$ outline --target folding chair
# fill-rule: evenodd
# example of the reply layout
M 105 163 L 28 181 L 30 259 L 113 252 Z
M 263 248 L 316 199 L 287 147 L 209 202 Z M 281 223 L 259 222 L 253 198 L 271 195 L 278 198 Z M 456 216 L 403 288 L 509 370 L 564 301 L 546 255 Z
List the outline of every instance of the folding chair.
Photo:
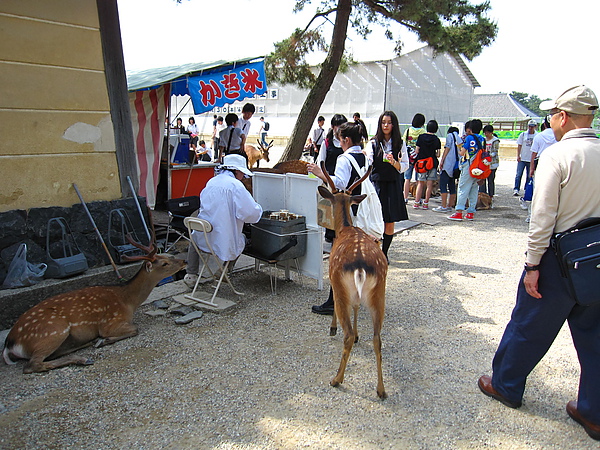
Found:
M 165 241 L 165 252 L 169 252 L 182 238 L 186 240 L 190 241 L 187 228 L 184 223 L 184 219 L 192 215 L 200 206 L 200 201 L 198 196 L 189 196 L 180 198 L 167 200 L 166 204 L 169 217 L 169 221 L 167 227 L 167 231 Z M 177 236 L 174 242 L 169 246 L 169 234 Z
M 213 301 L 214 300 L 224 279 L 236 295 L 243 295 L 243 293 L 237 291 L 233 286 L 227 272 L 231 261 L 221 262 L 214 252 L 209 240 L 209 233 L 213 230 L 212 224 L 205 220 L 195 217 L 188 217 L 183 220 L 191 238 L 192 231 L 196 231 L 204 233 L 205 243 L 211 252 L 204 252 L 198 247 L 194 239 L 191 239 L 192 246 L 197 253 L 202 262 L 202 267 L 199 272 L 197 280 L 191 294 L 187 294 L 183 297 L 215 307 L 219 306 Z M 196 297 L 196 291 L 205 269 L 207 269 L 211 277 L 216 279 L 220 269 L 220 276 L 211 299 L 209 301 Z M 217 269 L 214 273 L 209 264 L 212 257 L 217 265 Z

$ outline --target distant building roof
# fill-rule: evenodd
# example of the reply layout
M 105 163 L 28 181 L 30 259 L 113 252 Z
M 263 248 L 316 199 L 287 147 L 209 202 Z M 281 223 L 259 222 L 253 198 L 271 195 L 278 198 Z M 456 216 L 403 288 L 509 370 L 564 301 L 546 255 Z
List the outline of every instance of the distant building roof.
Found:
M 478 94 L 474 95 L 472 114 L 472 118 L 503 120 L 503 119 L 512 120 L 526 120 L 529 118 L 540 118 L 537 114 L 527 108 L 515 99 L 510 94 L 502 93 L 497 94 Z

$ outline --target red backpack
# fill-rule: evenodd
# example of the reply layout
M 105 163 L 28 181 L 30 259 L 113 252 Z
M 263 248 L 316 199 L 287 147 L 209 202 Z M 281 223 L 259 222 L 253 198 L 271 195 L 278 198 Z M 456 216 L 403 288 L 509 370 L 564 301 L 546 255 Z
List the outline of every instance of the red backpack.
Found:
M 475 136 L 475 140 L 479 149 L 473 160 L 470 165 L 469 169 L 469 173 L 473 178 L 480 179 L 486 179 L 491 173 L 491 163 L 492 159 L 489 153 L 483 148 L 482 148 L 480 140 Z

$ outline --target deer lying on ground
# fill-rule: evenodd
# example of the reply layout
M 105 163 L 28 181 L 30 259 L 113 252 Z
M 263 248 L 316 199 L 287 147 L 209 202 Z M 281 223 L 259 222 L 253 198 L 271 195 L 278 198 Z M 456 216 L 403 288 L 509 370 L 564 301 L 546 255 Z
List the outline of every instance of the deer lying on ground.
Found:
M 250 144 L 246 144 L 244 148 L 245 152 L 248 157 L 248 167 L 252 168 L 256 162 L 257 166 L 259 168 L 259 160 L 264 159 L 269 163 L 269 150 L 273 144 L 273 139 L 266 147 L 262 142 L 257 139 L 258 148 L 254 145 Z
M 376 357 L 378 377 L 377 394 L 382 399 L 387 397 L 384 387 L 382 372 L 381 340 L 380 333 L 384 317 L 385 303 L 385 289 L 388 265 L 385 256 L 377 243 L 361 229 L 353 226 L 350 214 L 350 206 L 361 202 L 367 195 L 353 196 L 349 194 L 370 175 L 371 169 L 360 179 L 345 191 L 337 191 L 322 162 L 321 167 L 332 191 L 323 186 L 318 186 L 319 194 L 332 202 L 336 236 L 331 250 L 329 262 L 329 276 L 334 298 L 334 312 L 330 330 L 332 336 L 337 333 L 336 319 L 339 319 L 344 333 L 344 347 L 341 361 L 337 374 L 329 384 L 336 387 L 343 382 L 345 369 L 354 343 L 358 341 L 357 320 L 358 308 L 362 302 L 370 311 L 373 325 L 373 344 Z M 351 309 L 355 312 L 353 325 L 350 318 Z
M 185 261 L 166 255 L 158 255 L 156 244 L 152 243 L 151 247 L 142 246 L 129 238 L 130 243 L 146 252 L 144 256 L 127 257 L 129 261 L 145 260 L 137 274 L 124 285 L 110 286 L 93 286 L 57 295 L 47 299 L 25 312 L 16 322 L 7 337 L 3 354 L 6 364 L 15 364 L 14 359 L 28 359 L 22 373 L 42 372 L 72 364 L 85 365 L 93 364 L 92 359 L 68 354 L 91 345 L 95 339 L 99 338 L 95 346 L 100 347 L 137 335 L 138 329 L 132 322 L 134 312 L 146 299 L 156 284 L 164 278 L 174 274 L 185 267 Z

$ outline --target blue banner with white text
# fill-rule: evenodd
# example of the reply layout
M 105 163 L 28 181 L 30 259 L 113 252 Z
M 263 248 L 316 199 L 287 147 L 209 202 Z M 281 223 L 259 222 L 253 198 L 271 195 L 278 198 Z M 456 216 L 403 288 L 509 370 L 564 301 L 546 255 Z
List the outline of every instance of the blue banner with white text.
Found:
M 221 72 L 214 72 L 188 78 L 188 88 L 195 114 L 200 114 L 218 107 L 258 95 L 266 93 L 267 87 L 263 61 L 243 65 Z

